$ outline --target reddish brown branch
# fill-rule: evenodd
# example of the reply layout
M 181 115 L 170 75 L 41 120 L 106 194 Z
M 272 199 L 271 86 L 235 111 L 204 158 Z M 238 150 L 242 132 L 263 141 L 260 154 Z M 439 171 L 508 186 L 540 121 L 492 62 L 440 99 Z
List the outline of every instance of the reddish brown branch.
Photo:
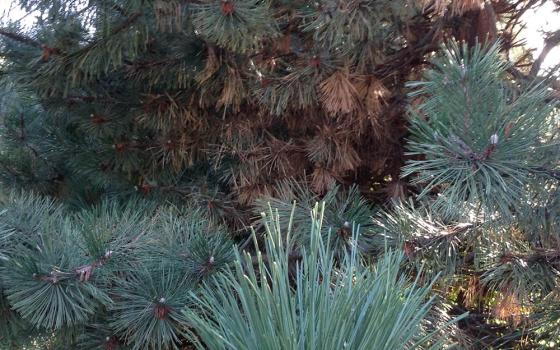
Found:
M 113 251 L 108 251 L 105 255 L 90 264 L 81 266 L 75 269 L 75 272 L 80 281 L 81 282 L 85 282 L 89 281 L 94 270 L 96 268 L 103 266 L 112 255 Z
M 431 248 L 435 244 L 442 241 L 453 239 L 458 235 L 462 233 L 466 232 L 472 228 L 474 224 L 468 223 L 461 223 L 448 230 L 443 230 L 434 236 L 432 237 L 421 237 L 410 239 L 405 241 L 403 248 L 406 256 L 410 257 L 422 250 Z
M 50 274 L 46 275 L 42 275 L 34 274 L 33 277 L 37 280 L 53 284 L 55 284 L 64 279 L 67 279 L 73 276 L 77 278 L 81 282 L 88 282 L 95 268 L 103 266 L 112 255 L 113 253 L 112 251 L 108 251 L 105 255 L 93 262 L 89 264 L 78 267 L 74 269 L 74 274 L 69 273 L 60 271 L 53 270 Z
M 536 77 L 541 68 L 544 61 L 551 50 L 560 44 L 560 30 L 552 33 L 545 39 L 544 44 L 543 50 L 533 64 L 529 73 L 529 76 Z

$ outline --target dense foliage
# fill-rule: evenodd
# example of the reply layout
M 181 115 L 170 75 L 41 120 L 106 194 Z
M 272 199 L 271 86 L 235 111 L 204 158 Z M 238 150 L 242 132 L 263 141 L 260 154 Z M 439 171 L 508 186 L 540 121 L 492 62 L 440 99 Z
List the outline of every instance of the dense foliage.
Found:
M 282 231 L 279 214 L 272 211 L 264 219 L 266 223 L 266 248 L 255 256 L 246 253 L 242 256 L 238 254 L 234 268 L 228 269 L 204 284 L 199 296 L 194 298 L 194 306 L 186 312 L 203 344 L 213 349 L 333 349 L 400 349 L 421 348 L 438 349 L 450 339 L 442 331 L 452 331 L 449 323 L 433 327 L 426 320 L 434 299 L 427 300 L 431 285 L 427 284 L 420 288 L 399 272 L 402 254 L 390 252 L 382 257 L 373 270 L 360 263 L 358 248 L 359 233 L 356 229 L 352 230 L 350 247 L 338 260 L 328 240 L 322 237 L 324 208 L 316 206 L 311 217 L 311 231 L 307 235 L 307 248 L 298 249 L 293 234 L 297 229 L 291 225 Z M 213 292 L 224 287 L 233 293 Z M 300 255 L 296 264 L 294 254 Z
M 0 227 L 2 242 L 1 284 L 3 301 L 13 312 L 2 317 L 8 328 L 2 328 L 2 339 L 5 345 L 16 345 L 22 340 L 18 330 L 28 337 L 43 335 L 48 337 L 50 332 L 58 332 L 55 347 L 99 348 L 117 342 L 116 335 L 135 348 L 165 348 L 179 344 L 188 324 L 181 311 L 188 301 L 188 293 L 211 273 L 221 268 L 233 260 L 232 244 L 221 227 L 214 224 L 195 209 L 181 209 L 171 206 L 157 206 L 146 202 L 117 205 L 104 202 L 93 208 L 71 213 L 49 200 L 34 197 L 13 195 L 6 199 Z
M 4 23 L 0 32 L 0 349 L 181 349 L 191 347 L 218 349 L 406 349 L 410 348 L 515 349 L 556 347 L 559 339 L 560 309 L 560 119 L 557 75 L 539 69 L 547 52 L 560 42 L 560 33 L 546 33 L 546 49 L 535 60 L 516 40 L 524 13 L 545 1 L 474 0 L 278 1 L 254 0 L 20 0 L 16 2 L 38 16 L 29 30 L 16 23 Z

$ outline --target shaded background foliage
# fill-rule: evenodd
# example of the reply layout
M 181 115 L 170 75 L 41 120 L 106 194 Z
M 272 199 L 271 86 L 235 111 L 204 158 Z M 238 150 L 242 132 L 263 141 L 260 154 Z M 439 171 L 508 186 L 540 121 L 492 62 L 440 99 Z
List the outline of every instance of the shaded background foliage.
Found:
M 440 49 L 441 42 L 452 37 L 472 43 L 497 38 L 496 19 L 515 22 L 514 5 L 507 2 L 458 1 L 452 2 L 383 1 L 346 3 L 195 2 L 165 1 L 81 2 L 23 1 L 27 9 L 43 10 L 44 16 L 28 35 L 6 30 L 13 38 L 3 44 L 10 81 L 30 89 L 41 116 L 34 124 L 30 111 L 12 121 L 13 137 L 22 138 L 20 126 L 46 128 L 40 142 L 50 144 L 49 164 L 38 164 L 28 177 L 40 171 L 51 173 L 30 182 L 53 194 L 80 195 L 85 201 L 93 201 L 102 193 L 141 193 L 152 196 L 181 197 L 198 191 L 203 197 L 230 196 L 236 209 L 265 194 L 277 195 L 276 184 L 290 177 L 310 184 L 314 192 L 321 194 L 336 185 L 357 183 L 365 194 L 375 182 L 376 200 L 399 195 L 404 184 L 398 181 L 403 159 L 403 138 L 406 134 L 406 82 L 418 78 L 431 53 Z M 506 28 L 502 36 L 503 50 L 511 50 L 517 43 L 506 40 L 513 28 Z M 37 147 L 40 153 L 29 157 L 46 158 L 45 147 Z M 39 133 L 29 131 L 29 138 Z

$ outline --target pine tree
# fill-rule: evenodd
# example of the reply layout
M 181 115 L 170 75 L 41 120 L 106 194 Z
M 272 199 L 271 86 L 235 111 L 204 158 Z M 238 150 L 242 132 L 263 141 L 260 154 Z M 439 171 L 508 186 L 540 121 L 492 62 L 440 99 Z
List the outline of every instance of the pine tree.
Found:
M 334 2 L 275 3 L 267 1 L 206 1 L 189 3 L 167 0 L 87 1 L 89 2 L 29 0 L 20 2 L 27 8 L 39 10 L 43 16 L 29 34 L 14 28 L 4 30 L 5 81 L 26 96 L 26 111 L 20 116 L 17 103 L 9 103 L 9 124 L 15 137 L 22 138 L 22 130 L 38 125 L 45 131 L 26 132 L 22 141 L 29 146 L 38 141 L 27 157 L 47 160 L 31 169 L 18 159 L 5 160 L 17 179 L 43 185 L 40 191 L 59 196 L 65 194 L 79 201 L 94 202 L 108 193 L 123 197 L 136 192 L 150 197 L 183 199 L 194 194 L 206 201 L 234 202 L 216 213 L 231 217 L 231 210 L 245 208 L 262 195 L 274 195 L 278 183 L 291 179 L 308 182 L 315 193 L 323 194 L 340 182 L 348 186 L 356 182 L 365 189 L 389 176 L 397 180 L 402 162 L 402 138 L 406 134 L 403 95 L 406 82 L 425 64 L 425 56 L 439 47 L 440 36 L 454 28 L 454 16 L 481 8 L 481 0 L 460 6 L 461 1 L 453 2 L 444 16 L 440 7 L 417 1 L 361 1 L 338 5 Z M 39 134 L 50 136 L 35 140 L 29 138 Z M 28 108 L 35 104 L 35 118 Z M 482 27 L 480 37 L 487 36 Z
M 309 1 L 287 2 L 260 0 L 17 0 L 18 4 L 39 16 L 30 30 L 11 22 L 0 28 L 1 69 L 0 126 L 0 348 L 88 349 L 271 348 L 382 348 L 546 348 L 558 343 L 560 254 L 560 167 L 558 87 L 554 70 L 539 74 L 546 53 L 559 42 L 557 33 L 546 33 L 547 49 L 536 59 L 516 41 L 523 13 L 541 2 L 498 0 Z

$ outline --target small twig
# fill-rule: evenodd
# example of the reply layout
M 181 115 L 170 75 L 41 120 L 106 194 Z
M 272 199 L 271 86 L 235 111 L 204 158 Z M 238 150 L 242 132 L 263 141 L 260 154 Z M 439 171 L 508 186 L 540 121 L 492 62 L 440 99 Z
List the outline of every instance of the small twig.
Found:
M 24 117 L 23 113 L 20 113 L 19 123 L 20 131 L 20 140 L 25 140 L 25 124 Z
M 32 46 L 38 48 L 42 48 L 42 45 L 38 42 L 33 39 L 26 36 L 20 34 L 7 31 L 0 29 L 0 35 L 2 35 L 16 41 Z
M 93 262 L 89 264 L 78 267 L 74 269 L 74 274 L 57 270 L 50 271 L 51 274 L 41 275 L 34 273 L 33 278 L 37 280 L 53 284 L 56 284 L 62 280 L 67 279 L 72 277 L 76 277 L 80 282 L 85 282 L 89 281 L 94 270 L 96 268 L 103 266 L 112 255 L 114 251 L 108 251 L 100 258 Z
M 134 23 L 137 20 L 141 17 L 142 13 L 136 12 L 131 15 L 124 21 L 113 29 L 110 35 L 113 36 L 124 30 Z M 108 39 L 105 37 L 90 43 L 72 54 L 73 55 L 78 55 L 89 50 Z
M 536 77 L 540 70 L 543 63 L 547 56 L 553 48 L 560 44 L 560 29 L 546 38 L 544 42 L 544 46 L 541 53 L 535 61 L 529 73 L 529 76 Z
M 556 171 L 551 169 L 549 169 L 542 167 L 538 167 L 533 169 L 534 171 L 539 173 L 543 173 L 551 177 L 557 179 L 555 180 L 560 180 L 560 171 Z
M 449 230 L 444 230 L 440 231 L 437 235 L 427 238 L 418 238 L 407 240 L 405 242 L 405 251 L 410 255 L 414 255 L 419 251 L 430 247 L 435 244 L 439 241 L 445 240 L 456 237 L 456 236 L 469 230 L 475 226 L 471 223 L 460 223 L 453 227 Z
M 79 267 L 74 270 L 80 282 L 86 282 L 90 279 L 93 272 L 95 268 L 103 266 L 112 255 L 114 251 L 107 251 L 102 257 L 93 262 L 89 264 L 85 265 Z
M 536 248 L 530 253 L 517 253 L 507 252 L 503 254 L 500 259 L 500 263 L 507 263 L 513 260 L 519 260 L 528 262 L 533 263 L 541 261 L 544 261 L 548 263 L 555 263 L 560 261 L 560 250 L 544 249 L 540 248 Z
M 127 28 L 135 22 L 142 14 L 143 13 L 137 12 L 132 14 L 126 19 L 126 20 L 112 30 L 112 35 L 114 35 Z

